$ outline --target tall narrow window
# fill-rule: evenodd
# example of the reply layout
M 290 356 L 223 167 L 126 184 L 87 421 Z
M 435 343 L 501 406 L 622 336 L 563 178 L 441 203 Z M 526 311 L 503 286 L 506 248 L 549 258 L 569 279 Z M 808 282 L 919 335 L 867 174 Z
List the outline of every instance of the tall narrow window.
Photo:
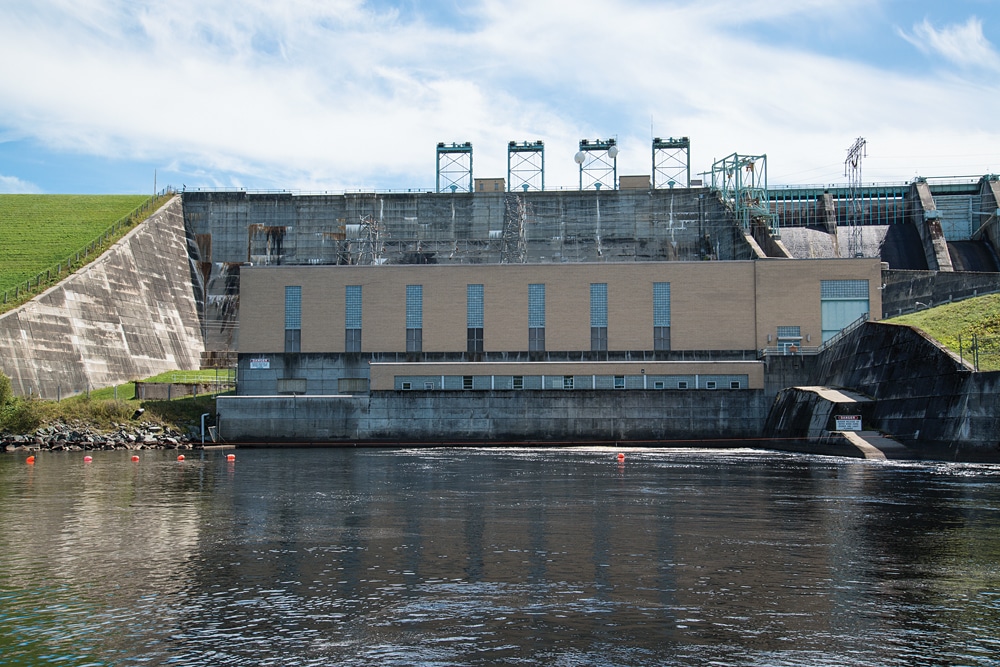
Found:
M 422 352 L 422 285 L 406 285 L 406 352 Z
M 362 287 L 358 285 L 346 285 L 345 290 L 345 352 L 352 353 L 361 352 L 362 306 Z
M 290 353 L 296 353 L 301 351 L 301 286 L 285 286 L 285 352 Z
M 482 284 L 468 284 L 467 289 L 467 352 L 482 352 L 484 348 L 484 288 Z
M 655 282 L 653 286 L 653 350 L 670 350 L 670 322 L 671 318 L 670 307 L 670 282 Z
M 529 330 L 528 347 L 529 351 L 545 351 L 545 284 L 528 284 L 528 324 Z
M 590 309 L 591 331 L 591 351 L 606 351 L 608 347 L 607 329 L 608 325 L 608 296 L 606 283 L 596 283 L 590 285 Z

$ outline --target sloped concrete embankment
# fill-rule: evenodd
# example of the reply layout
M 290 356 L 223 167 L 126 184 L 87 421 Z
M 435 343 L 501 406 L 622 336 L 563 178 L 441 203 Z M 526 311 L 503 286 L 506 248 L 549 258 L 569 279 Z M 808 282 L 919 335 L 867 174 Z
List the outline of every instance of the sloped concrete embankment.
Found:
M 198 369 L 203 344 L 180 199 L 176 197 L 91 264 L 23 306 L 0 317 L 0 369 L 11 378 L 14 390 L 21 395 L 34 395 L 52 399 L 154 375 L 171 369 Z
M 916 328 L 869 321 L 821 354 L 813 384 L 845 388 L 870 398 L 871 402 L 857 404 L 866 428 L 881 432 L 904 444 L 920 457 L 974 461 L 998 461 L 1000 455 L 1000 372 L 977 372 Z M 770 433 L 795 433 L 808 434 L 819 397 L 803 398 L 807 393 L 797 396 L 787 393 L 777 400 L 768 419 Z M 823 418 L 817 413 L 817 423 Z

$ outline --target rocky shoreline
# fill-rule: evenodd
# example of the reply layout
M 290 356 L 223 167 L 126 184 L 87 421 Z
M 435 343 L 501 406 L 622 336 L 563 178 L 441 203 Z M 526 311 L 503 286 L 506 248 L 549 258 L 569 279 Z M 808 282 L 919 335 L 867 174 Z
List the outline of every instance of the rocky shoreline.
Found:
M 7 434 L 0 435 L 0 452 L 13 453 L 31 451 L 87 451 L 168 449 L 189 450 L 201 446 L 200 434 L 183 433 L 175 429 L 144 422 L 139 424 L 113 424 L 113 429 L 104 431 L 79 423 L 70 424 L 58 423 L 47 425 L 30 434 L 11 435 Z

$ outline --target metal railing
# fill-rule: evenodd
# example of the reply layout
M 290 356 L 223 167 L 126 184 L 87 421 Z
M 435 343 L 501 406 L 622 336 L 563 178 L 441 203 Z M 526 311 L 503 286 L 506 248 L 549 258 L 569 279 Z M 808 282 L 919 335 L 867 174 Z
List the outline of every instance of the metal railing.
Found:
M 868 313 L 864 313 L 854 321 L 846 326 L 829 339 L 821 344 L 818 349 L 818 353 L 830 348 L 845 337 L 868 321 L 870 317 Z

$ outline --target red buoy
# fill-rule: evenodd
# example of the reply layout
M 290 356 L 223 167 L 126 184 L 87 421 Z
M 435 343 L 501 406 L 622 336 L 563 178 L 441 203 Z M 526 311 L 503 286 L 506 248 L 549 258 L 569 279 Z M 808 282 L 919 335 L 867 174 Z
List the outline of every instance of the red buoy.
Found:
M 28 457 L 27 456 L 26 463 L 32 466 L 35 462 L 35 457 L 36 456 L 32 455 Z
M 177 459 L 179 462 L 183 462 L 185 460 L 185 456 L 182 454 L 180 455 L 178 455 Z
M 233 462 L 237 459 L 236 458 L 235 454 L 228 454 L 227 457 L 227 461 L 232 462 Z
M 617 458 L 617 459 L 619 462 L 624 461 L 625 457 L 624 453 L 618 453 Z
M 93 461 L 92 456 L 88 455 L 86 456 L 85 456 L 83 460 L 85 463 L 89 463 Z
M 140 459 L 138 455 L 134 455 L 131 457 L 131 461 L 134 462 L 138 462 Z

